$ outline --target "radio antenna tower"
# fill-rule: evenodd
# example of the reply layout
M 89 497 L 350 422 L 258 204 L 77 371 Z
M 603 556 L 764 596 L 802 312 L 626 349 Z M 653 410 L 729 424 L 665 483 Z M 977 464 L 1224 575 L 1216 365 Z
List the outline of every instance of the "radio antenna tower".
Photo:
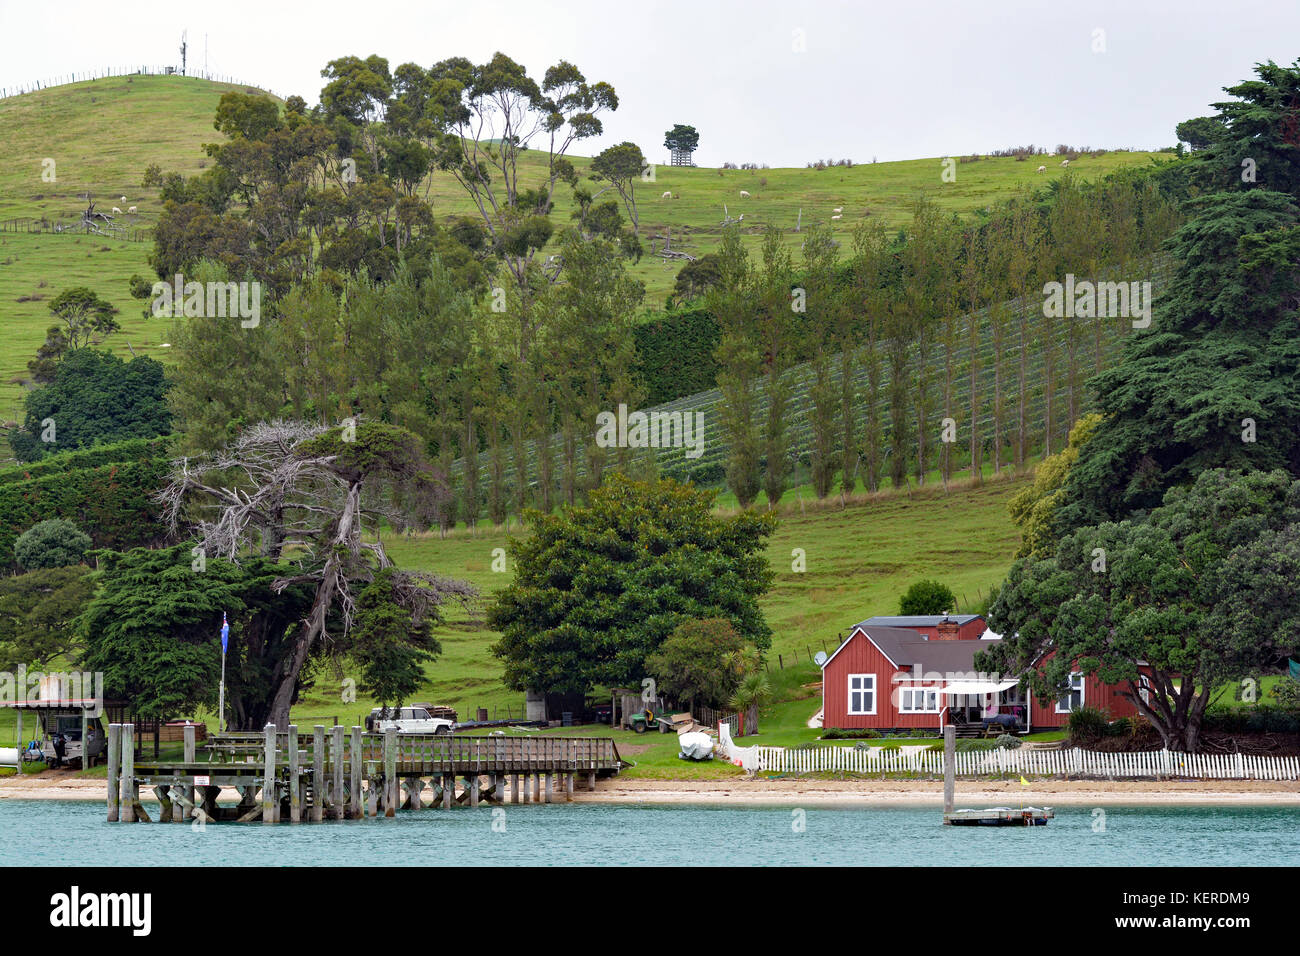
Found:
M 182 76 L 187 75 L 186 70 L 187 48 L 187 30 L 184 30 L 182 36 L 182 40 L 180 48 L 180 51 L 182 59 Z

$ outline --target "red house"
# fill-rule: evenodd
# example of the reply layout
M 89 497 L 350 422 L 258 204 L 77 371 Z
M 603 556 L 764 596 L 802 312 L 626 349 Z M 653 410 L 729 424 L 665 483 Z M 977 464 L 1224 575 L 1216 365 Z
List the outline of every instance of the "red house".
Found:
M 916 617 L 875 617 L 857 624 L 837 650 L 823 663 L 823 728 L 851 729 L 941 728 L 946 725 L 980 722 L 996 718 L 1000 722 L 1013 722 L 1023 731 L 1063 727 L 1071 711 L 1083 706 L 1099 708 L 1114 718 L 1136 715 L 1136 708 L 1111 686 L 1077 674 L 1069 692 L 1045 706 L 1023 690 L 1018 679 L 976 672 L 974 655 L 1001 638 L 989 632 L 983 618 L 976 615 L 939 615 Z

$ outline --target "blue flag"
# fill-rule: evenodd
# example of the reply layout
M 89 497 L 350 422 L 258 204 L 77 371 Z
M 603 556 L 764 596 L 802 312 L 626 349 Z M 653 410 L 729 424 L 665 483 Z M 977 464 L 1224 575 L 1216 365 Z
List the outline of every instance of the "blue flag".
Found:
M 221 638 L 221 645 L 223 654 L 225 654 L 227 650 L 229 627 L 227 621 L 225 612 L 223 610 L 223 621 L 220 634 Z

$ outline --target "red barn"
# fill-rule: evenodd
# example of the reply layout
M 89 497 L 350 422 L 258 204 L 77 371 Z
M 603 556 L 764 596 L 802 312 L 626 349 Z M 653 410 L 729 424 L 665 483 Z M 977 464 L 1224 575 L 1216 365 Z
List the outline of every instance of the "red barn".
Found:
M 1023 731 L 1063 727 L 1071 710 L 1084 706 L 1097 707 L 1114 718 L 1137 714 L 1133 705 L 1094 677 L 1079 677 L 1062 700 L 1043 705 L 1026 693 L 1018 679 L 976 672 L 974 656 L 1000 638 L 990 633 L 982 617 L 975 615 L 939 615 L 920 617 L 877 617 L 861 622 L 823 665 L 823 728 L 874 729 L 934 728 L 936 732 L 949 723 L 963 724 L 987 721 L 1012 722 Z

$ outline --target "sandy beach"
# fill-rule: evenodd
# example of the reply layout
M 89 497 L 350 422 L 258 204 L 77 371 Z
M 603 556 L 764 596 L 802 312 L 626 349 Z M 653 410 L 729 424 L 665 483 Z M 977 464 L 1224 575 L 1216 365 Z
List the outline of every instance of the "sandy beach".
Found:
M 578 787 L 574 802 L 654 804 L 879 806 L 942 803 L 942 781 L 737 779 L 714 781 L 686 781 L 618 779 L 601 782 L 594 793 Z M 1264 781 L 1152 781 L 1042 780 L 1025 787 L 1014 781 L 957 784 L 957 806 L 1028 805 L 1283 805 L 1300 807 L 1300 783 Z M 50 777 L 7 777 L 0 781 L 0 799 L 104 801 L 105 794 L 103 781 Z M 152 792 L 141 793 L 142 800 L 154 801 Z

